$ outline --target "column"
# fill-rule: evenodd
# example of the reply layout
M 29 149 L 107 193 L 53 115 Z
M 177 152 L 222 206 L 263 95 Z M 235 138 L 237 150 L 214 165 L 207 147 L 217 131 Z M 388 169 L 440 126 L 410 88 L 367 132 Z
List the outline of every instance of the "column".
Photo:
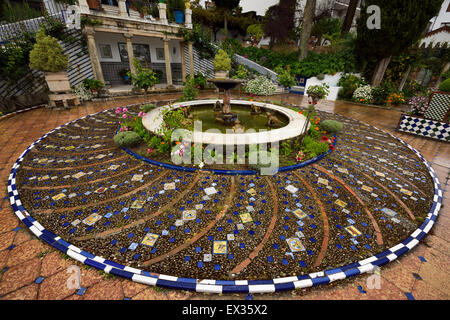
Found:
M 95 79 L 99 80 L 104 83 L 105 83 L 102 71 L 101 65 L 99 60 L 98 51 L 95 42 L 94 36 L 95 32 L 92 27 L 85 27 L 85 32 L 87 36 L 87 42 L 88 50 L 94 75 Z
M 126 0 L 118 0 L 119 15 L 124 18 L 128 17 L 128 15 L 126 7 Z
M 191 29 L 193 28 L 192 21 L 192 10 L 190 9 L 185 9 L 185 27 Z
M 83 14 L 89 14 L 89 5 L 87 4 L 87 0 L 78 0 L 79 7 L 80 9 L 80 13 Z
M 189 66 L 190 74 L 193 78 L 195 76 L 194 65 L 194 57 L 193 48 L 193 44 L 192 42 L 188 42 L 189 61 Z
M 186 80 L 186 64 L 184 51 L 185 49 L 185 44 L 182 40 L 180 43 L 180 46 L 181 59 L 182 71 L 182 81 L 185 82 Z
M 166 24 L 168 24 L 168 22 L 166 14 L 166 8 L 167 8 L 165 3 L 158 3 L 159 15 L 161 23 Z
M 133 75 L 136 71 L 134 64 L 134 55 L 132 43 L 132 34 L 128 33 L 126 33 L 122 35 L 125 37 L 129 63 L 130 70 Z
M 172 81 L 172 77 L 171 64 L 170 58 L 169 41 L 167 37 L 163 39 L 164 43 L 164 51 L 165 57 L 166 73 L 168 87 L 173 85 Z

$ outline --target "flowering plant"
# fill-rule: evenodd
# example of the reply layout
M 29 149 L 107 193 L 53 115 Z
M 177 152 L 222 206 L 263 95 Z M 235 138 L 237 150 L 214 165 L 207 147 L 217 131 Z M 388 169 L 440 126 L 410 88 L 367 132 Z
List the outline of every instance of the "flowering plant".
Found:
M 72 87 L 72 91 L 77 97 L 80 101 L 87 101 L 92 99 L 93 97 L 93 93 L 85 87 L 83 83 L 79 83 L 79 84 Z
M 410 107 L 409 113 L 412 115 L 423 116 L 426 111 L 428 102 L 428 97 L 424 96 L 414 96 L 409 100 L 408 104 Z
M 276 85 L 272 83 L 272 81 L 266 77 L 264 76 L 259 76 L 249 81 L 245 89 L 246 92 L 252 94 L 260 96 L 267 96 L 272 95 L 275 93 L 276 89 Z
M 386 104 L 387 106 L 398 105 L 405 103 L 406 101 L 402 93 L 392 93 L 387 97 L 386 102 Z
M 369 85 L 364 85 L 366 86 L 361 86 L 355 90 L 355 92 L 353 94 L 353 100 L 359 103 L 368 104 L 372 102 L 373 100 L 372 91 L 372 87 Z
M 299 151 L 296 156 L 296 161 L 298 162 L 302 161 L 305 157 L 305 154 L 301 151 Z

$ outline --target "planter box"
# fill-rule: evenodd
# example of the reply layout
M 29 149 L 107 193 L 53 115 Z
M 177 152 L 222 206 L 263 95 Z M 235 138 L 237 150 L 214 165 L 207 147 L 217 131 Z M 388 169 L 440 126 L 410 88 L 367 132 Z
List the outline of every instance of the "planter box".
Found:
M 46 82 L 47 82 L 50 92 L 55 93 L 62 93 L 69 92 L 71 91 L 71 87 L 69 81 L 66 70 L 61 72 L 53 73 L 48 72 L 44 73 Z
M 215 78 L 218 79 L 227 79 L 228 77 L 229 72 L 227 71 L 215 71 Z
M 87 0 L 87 3 L 90 9 L 99 10 L 101 9 L 101 4 L 100 0 Z
M 450 124 L 445 122 L 427 119 L 417 116 L 413 116 L 405 114 L 402 114 L 397 128 L 398 131 L 416 135 L 437 140 L 446 142 L 450 142 Z

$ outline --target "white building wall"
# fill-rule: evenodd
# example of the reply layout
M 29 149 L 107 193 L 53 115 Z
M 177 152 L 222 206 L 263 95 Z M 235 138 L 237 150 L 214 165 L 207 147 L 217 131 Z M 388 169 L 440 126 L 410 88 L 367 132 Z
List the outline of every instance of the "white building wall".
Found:
M 450 0 L 444 0 L 439 13 L 437 17 L 436 17 L 431 20 L 431 26 L 429 31 L 433 31 L 438 29 L 444 26 L 445 25 L 450 25 Z
M 426 48 L 430 46 L 431 43 L 432 47 L 434 47 L 439 43 L 441 47 L 445 43 L 450 43 L 450 33 L 445 31 L 442 31 L 427 37 L 421 40 L 420 45 L 421 47 L 424 43 Z
M 99 56 L 100 62 L 121 62 L 118 43 L 126 43 L 125 37 L 120 34 L 112 33 L 108 33 L 98 32 L 94 35 L 96 43 Z M 164 58 L 160 59 L 157 58 L 156 49 L 159 48 L 164 49 L 164 44 L 163 40 L 159 38 L 155 38 L 139 36 L 135 36 L 131 39 L 133 44 L 144 44 L 149 45 L 151 58 L 151 63 L 163 63 L 165 62 Z M 181 63 L 180 41 L 176 40 L 169 40 L 169 47 L 171 63 Z M 108 58 L 102 57 L 100 50 L 100 45 L 105 44 L 110 45 L 112 54 L 112 58 Z

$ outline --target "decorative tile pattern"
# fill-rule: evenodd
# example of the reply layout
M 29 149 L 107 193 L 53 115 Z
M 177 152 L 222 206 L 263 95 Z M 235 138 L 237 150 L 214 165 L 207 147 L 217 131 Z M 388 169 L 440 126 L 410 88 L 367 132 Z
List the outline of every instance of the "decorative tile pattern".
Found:
M 382 265 L 395 259 L 411 249 L 429 232 L 437 217 L 442 201 L 442 192 L 436 175 L 429 165 L 418 152 L 400 141 L 414 152 L 428 169 L 434 183 L 435 194 L 434 203 L 427 218 L 421 227 L 414 232 L 408 239 L 386 251 L 348 266 L 307 275 L 289 277 L 285 279 L 267 280 L 255 282 L 246 280 L 232 281 L 189 279 L 151 274 L 145 271 L 125 266 L 93 255 L 66 242 L 56 235 L 46 230 L 26 212 L 21 203 L 15 180 L 17 171 L 27 152 L 37 144 L 39 140 L 27 149 L 19 158 L 14 165 L 8 180 L 8 193 L 13 210 L 22 222 L 39 238 L 84 264 L 90 265 L 109 273 L 151 285 L 161 285 L 176 288 L 210 292 L 270 292 L 298 288 L 302 288 L 329 282 L 370 271 L 376 266 Z M 287 247 L 297 254 L 314 255 L 313 251 L 303 245 L 318 241 L 304 230 L 297 230 L 291 231 L 286 223 L 284 230 L 298 236 L 294 238 L 290 237 L 281 239 L 287 241 Z M 351 216 L 356 215 L 353 205 L 349 200 L 344 201 L 339 198 L 336 202 L 334 196 L 340 197 L 340 191 L 329 185 L 331 189 L 323 188 L 324 194 L 319 196 L 323 199 L 330 197 L 329 204 L 335 204 L 343 212 Z M 228 260 L 234 257 L 229 251 L 232 244 L 237 244 L 241 249 L 245 248 L 245 244 L 239 240 L 228 243 L 226 240 L 219 240 L 207 239 L 213 241 L 213 254 L 227 254 Z M 304 196 L 300 189 L 290 184 L 285 188 L 290 194 L 288 203 L 293 199 Z M 304 217 L 303 228 L 314 228 L 316 223 L 313 217 L 316 215 L 315 208 L 311 208 L 311 213 L 309 217 Z M 214 270 L 222 270 L 224 266 L 213 259 L 210 254 L 204 253 L 204 262 L 213 262 L 211 265 Z M 141 243 L 153 247 L 160 235 L 148 233 L 149 238 Z M 267 214 L 262 210 L 256 209 L 252 216 L 248 213 L 257 228 L 259 220 L 255 216 Z M 96 222 L 101 217 L 99 213 L 91 213 L 83 222 Z M 214 196 L 220 189 L 217 184 L 217 189 L 212 186 L 214 192 L 208 192 L 204 189 L 206 194 L 212 198 L 203 201 L 214 200 Z M 354 232 L 358 231 L 362 239 L 362 227 L 352 224 L 347 227 Z M 124 246 L 130 250 L 138 250 L 137 243 L 130 242 Z M 293 255 L 289 254 L 281 261 L 285 265 L 291 263 Z M 261 201 L 256 197 L 264 192 L 257 192 L 250 201 Z M 388 173 L 383 173 L 384 176 L 378 175 L 377 179 L 389 179 Z M 352 217 L 348 217 L 349 224 L 355 222 Z M 45 181 L 52 179 L 48 174 L 46 178 L 40 180 Z M 230 225 L 235 225 L 238 220 L 231 220 Z M 258 184 L 254 183 L 253 190 L 258 190 Z M 304 263 L 301 259 L 298 263 L 303 267 Z M 407 185 L 402 184 L 404 189 L 409 190 Z M 382 192 L 377 192 L 381 197 Z M 354 157 L 356 163 L 360 163 Z M 102 155 L 103 159 L 108 156 Z M 348 170 L 346 174 L 351 174 Z M 305 206 L 305 211 L 309 212 Z

